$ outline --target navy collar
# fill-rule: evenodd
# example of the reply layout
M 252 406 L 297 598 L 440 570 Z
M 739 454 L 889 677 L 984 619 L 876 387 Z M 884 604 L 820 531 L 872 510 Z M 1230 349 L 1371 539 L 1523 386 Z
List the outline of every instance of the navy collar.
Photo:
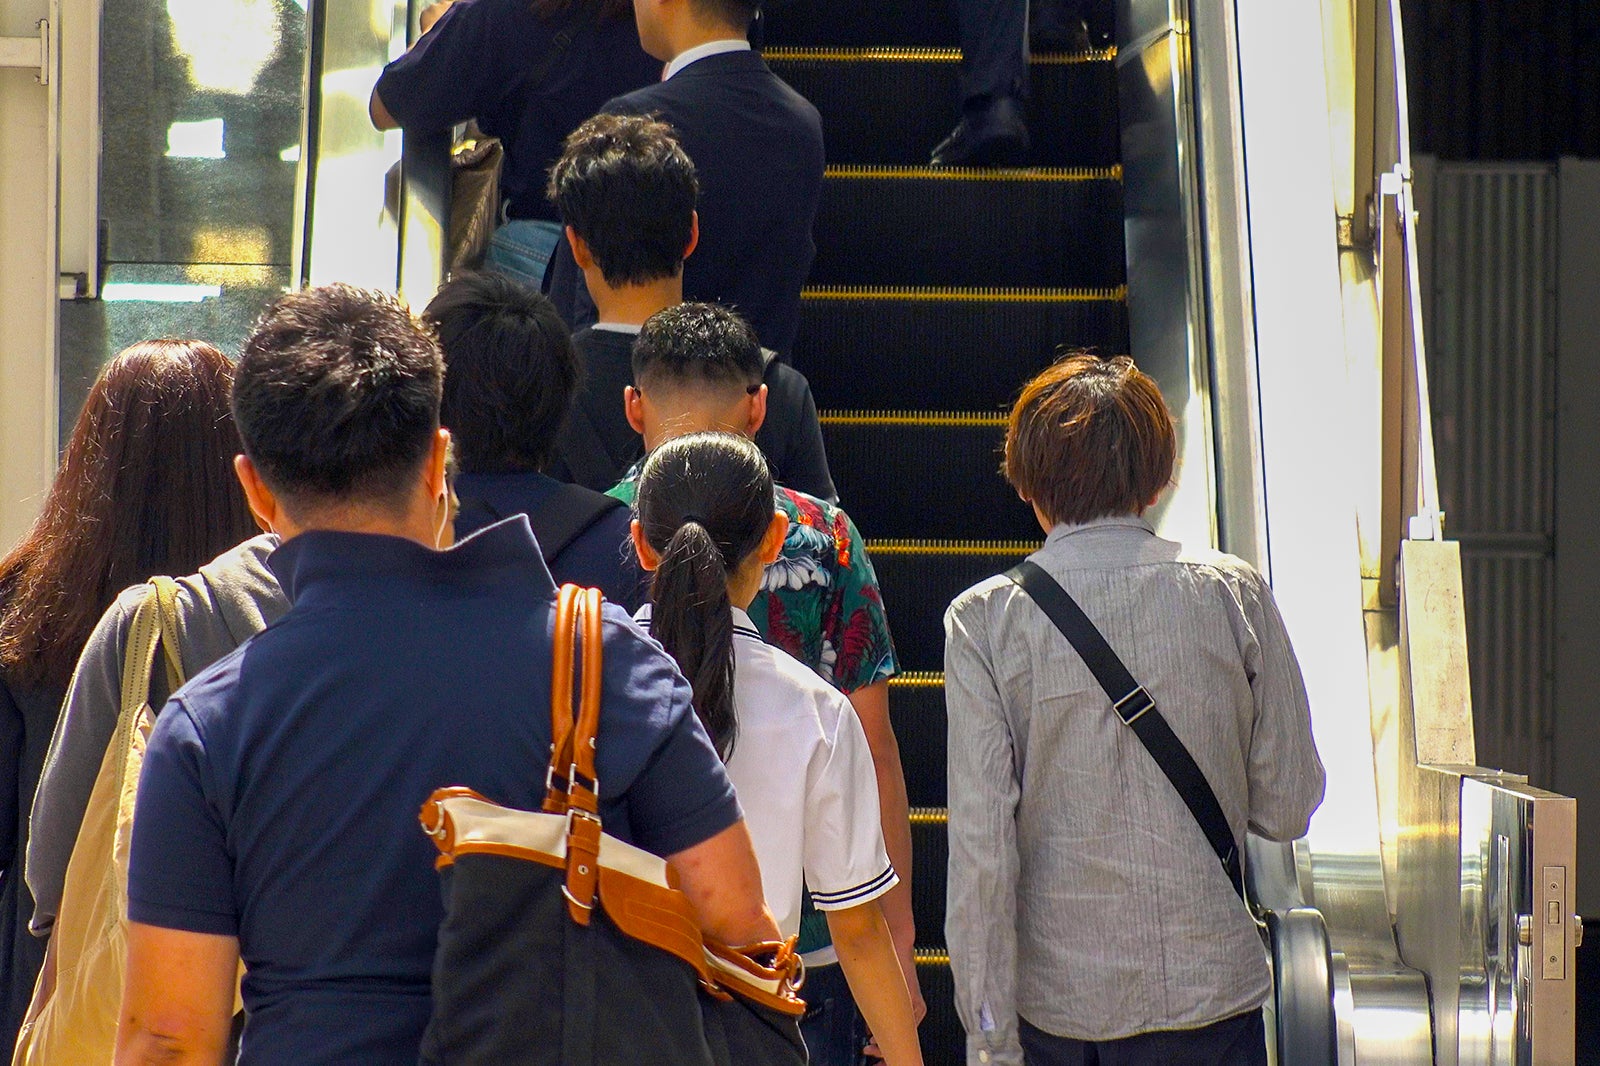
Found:
M 482 530 L 445 551 L 435 551 L 408 539 L 386 535 L 312 530 L 290 539 L 268 557 L 267 562 L 292 604 L 326 598 L 349 605 L 387 601 L 397 589 L 423 585 L 434 588 L 444 585 L 465 589 L 500 589 L 529 597 L 554 598 L 555 586 L 542 558 L 525 514 L 518 514 Z

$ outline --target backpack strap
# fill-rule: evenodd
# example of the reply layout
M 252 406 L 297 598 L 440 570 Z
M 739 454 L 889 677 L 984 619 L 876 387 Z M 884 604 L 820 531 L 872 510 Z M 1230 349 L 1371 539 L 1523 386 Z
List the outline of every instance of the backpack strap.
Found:
M 1139 684 L 1070 594 L 1041 567 L 1026 560 L 1006 573 L 1040 608 L 1075 649 L 1112 702 L 1114 713 L 1134 732 L 1185 803 L 1221 863 L 1237 895 L 1245 897 L 1240 852 L 1217 797 L 1196 762 L 1160 712 L 1150 694 Z

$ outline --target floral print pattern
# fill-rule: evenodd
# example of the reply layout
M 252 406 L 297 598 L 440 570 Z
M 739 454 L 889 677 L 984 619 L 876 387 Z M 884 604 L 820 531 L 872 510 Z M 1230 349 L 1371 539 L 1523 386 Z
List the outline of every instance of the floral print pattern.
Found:
M 775 506 L 789 517 L 790 525 L 780 557 L 765 572 L 762 590 L 747 612 L 768 641 L 808 665 L 832 685 L 847 694 L 895 675 L 899 670 L 876 576 L 857 529 L 842 509 L 811 496 L 779 486 L 775 494 Z M 632 507 L 636 496 L 636 470 L 608 493 Z

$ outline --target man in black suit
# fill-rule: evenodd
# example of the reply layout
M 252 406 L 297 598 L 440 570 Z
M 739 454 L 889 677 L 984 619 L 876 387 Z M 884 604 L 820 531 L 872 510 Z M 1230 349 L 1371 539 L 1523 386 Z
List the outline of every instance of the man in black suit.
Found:
M 664 123 L 636 116 L 599 115 L 582 124 L 570 137 L 550 176 L 549 197 L 566 228 L 565 236 L 597 307 L 597 323 L 579 330 L 572 339 L 584 369 L 584 379 L 567 421 L 560 433 L 548 472 L 558 479 L 604 492 L 621 480 L 644 452 L 640 435 L 629 422 L 622 399 L 633 392 L 632 352 L 641 327 L 655 313 L 683 302 L 685 260 L 697 256 L 696 169 Z M 755 439 L 782 485 L 837 503 L 810 385 L 800 372 L 749 342 Z M 731 327 L 722 312 L 706 316 L 723 337 L 749 338 L 750 330 L 743 322 Z M 718 342 L 708 332 L 707 345 Z
M 822 186 L 824 159 L 821 119 L 813 106 L 774 74 L 749 46 L 747 31 L 759 0 L 635 0 L 635 14 L 644 50 L 667 63 L 663 81 L 610 101 L 602 112 L 654 116 L 671 125 L 699 174 L 700 244 L 684 271 L 684 298 L 723 304 L 740 313 L 755 329 L 762 345 L 788 358 L 798 327 L 800 293 L 815 255 L 812 228 Z M 551 293 L 575 329 L 596 320 L 568 247 L 559 252 Z
M 1028 79 L 1030 20 L 1028 0 L 958 0 L 958 12 L 963 51 L 961 82 L 962 118 L 953 133 L 934 149 L 931 161 L 933 166 L 1020 166 L 1026 164 L 1030 145 L 1025 119 Z M 1031 37 L 1035 46 L 1044 50 L 1081 52 L 1090 48 L 1090 38 L 1084 22 L 1083 0 L 1033 0 Z

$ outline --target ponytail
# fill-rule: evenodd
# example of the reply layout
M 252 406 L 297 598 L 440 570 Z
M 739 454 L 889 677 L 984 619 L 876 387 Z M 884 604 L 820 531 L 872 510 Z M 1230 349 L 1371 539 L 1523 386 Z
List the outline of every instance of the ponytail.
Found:
M 651 632 L 678 664 L 691 686 L 695 709 L 724 762 L 731 756 L 739 729 L 734 704 L 734 655 L 732 611 L 727 586 L 731 574 L 756 550 L 771 523 L 774 507 L 774 486 L 764 457 L 750 440 L 724 433 L 696 433 L 669 441 L 651 454 L 639 476 L 636 511 L 645 539 L 660 556 L 652 586 L 653 607 Z
M 663 552 L 652 585 L 652 633 L 679 665 L 692 687 L 694 707 L 724 762 L 730 757 L 736 740 L 737 726 L 733 700 L 734 671 L 732 614 L 727 591 L 728 567 L 717 544 L 700 521 L 690 520 L 679 527 Z

